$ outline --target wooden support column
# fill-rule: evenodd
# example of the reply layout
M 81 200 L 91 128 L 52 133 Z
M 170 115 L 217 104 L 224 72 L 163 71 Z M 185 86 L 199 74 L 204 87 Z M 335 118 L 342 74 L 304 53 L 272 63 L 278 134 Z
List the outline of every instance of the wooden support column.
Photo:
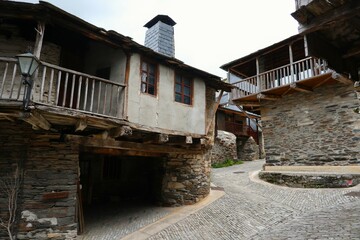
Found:
M 37 28 L 35 29 L 37 33 L 36 35 L 36 39 L 34 47 L 34 53 L 33 51 L 34 56 L 36 56 L 39 60 L 40 58 L 43 43 L 43 39 L 45 30 L 45 23 L 43 22 L 38 22 Z
M 260 71 L 259 59 L 257 56 L 256 61 L 256 68 L 257 84 L 259 92 L 263 91 L 262 90 L 260 79 L 259 77 Z
M 213 120 L 217 111 L 219 105 L 223 94 L 224 90 L 221 90 L 220 94 L 217 100 L 217 102 L 211 114 L 212 115 L 209 123 L 207 127 L 206 128 L 206 133 L 205 131 L 206 135 L 207 135 L 213 122 Z
M 128 103 L 129 85 L 130 67 L 131 55 L 132 54 L 128 53 L 126 55 L 126 62 L 125 79 L 125 83 L 124 81 L 125 89 L 125 93 L 123 105 L 123 118 L 128 119 Z
M 309 56 L 309 52 L 308 45 L 307 37 L 305 34 L 303 38 L 304 40 L 304 45 L 305 57 L 308 57 Z
M 295 80 L 294 73 L 293 58 L 292 44 L 289 44 L 289 52 L 290 66 L 291 82 L 294 82 Z

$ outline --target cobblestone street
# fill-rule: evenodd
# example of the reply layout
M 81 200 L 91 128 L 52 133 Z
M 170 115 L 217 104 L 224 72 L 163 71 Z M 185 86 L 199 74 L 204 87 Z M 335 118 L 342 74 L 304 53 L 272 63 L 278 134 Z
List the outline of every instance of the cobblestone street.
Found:
M 170 240 L 195 239 L 204 239 L 208 240 L 217 239 L 311 239 L 360 239 L 360 186 L 344 189 L 299 189 L 277 186 L 263 182 L 257 178 L 256 171 L 260 170 L 264 161 L 259 160 L 230 167 L 212 170 L 212 182 L 218 187 L 224 189 L 225 195 L 202 208 L 176 221 L 166 219 L 172 210 L 157 208 L 146 208 L 138 210 L 134 209 L 131 214 L 126 213 L 126 217 L 120 215 L 106 220 L 104 224 L 97 229 L 94 225 L 93 228 L 84 239 L 120 239 L 124 237 L 128 239 Z M 150 230 L 145 231 L 143 227 L 152 223 Z M 131 219 L 136 219 L 130 223 L 121 219 Z M 155 221 L 165 217 L 162 223 Z M 132 232 L 132 235 L 124 236 Z

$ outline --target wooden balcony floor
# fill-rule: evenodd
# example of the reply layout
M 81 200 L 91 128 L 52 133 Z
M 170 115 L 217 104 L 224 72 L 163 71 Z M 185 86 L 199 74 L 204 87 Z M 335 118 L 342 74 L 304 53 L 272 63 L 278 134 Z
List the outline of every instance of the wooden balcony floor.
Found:
M 307 92 L 320 86 L 326 84 L 333 84 L 339 82 L 333 78 L 333 73 L 329 72 L 321 75 L 316 76 L 295 82 L 304 89 L 291 87 L 292 84 L 288 84 L 277 87 L 271 88 L 272 89 L 267 89 L 263 91 L 242 97 L 231 100 L 238 105 L 243 105 L 245 108 L 250 107 L 256 107 L 260 106 L 260 101 L 263 100 L 268 100 L 272 98 L 271 100 L 276 100 L 276 98 L 280 98 L 283 96 L 297 92 Z M 262 93 L 262 96 L 258 95 Z M 266 96 L 270 97 L 267 99 Z

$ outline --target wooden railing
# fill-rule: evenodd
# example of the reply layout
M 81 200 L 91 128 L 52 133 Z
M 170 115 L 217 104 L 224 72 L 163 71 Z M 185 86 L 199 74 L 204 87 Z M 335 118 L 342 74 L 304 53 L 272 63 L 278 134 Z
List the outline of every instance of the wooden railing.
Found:
M 238 123 L 233 122 L 225 121 L 225 131 L 230 132 L 236 135 L 237 136 L 252 136 L 257 143 L 258 145 L 258 132 L 251 127 L 247 125 L 243 125 Z
M 232 90 L 232 99 L 235 99 L 258 93 L 265 90 L 286 85 L 312 77 L 320 75 L 328 72 L 329 70 L 327 64 L 324 60 L 312 57 L 308 57 L 299 61 L 278 68 L 263 72 L 258 75 L 247 78 L 233 83 L 237 87 Z
M 97 115 L 121 118 L 122 114 L 123 102 L 122 98 L 125 85 L 94 76 L 64 68 L 51 64 L 42 61 L 39 69 L 35 74 L 31 100 L 35 103 L 72 109 L 83 112 Z M 0 99 L 4 100 L 15 100 L 22 101 L 24 94 L 24 87 L 22 84 L 21 76 L 16 59 L 0 57 Z

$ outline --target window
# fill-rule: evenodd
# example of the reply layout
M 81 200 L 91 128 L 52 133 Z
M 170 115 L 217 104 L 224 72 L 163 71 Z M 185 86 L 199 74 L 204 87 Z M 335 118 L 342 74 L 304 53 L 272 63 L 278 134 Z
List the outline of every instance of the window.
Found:
M 192 79 L 189 78 L 181 75 L 176 74 L 175 81 L 175 101 L 178 102 L 190 105 L 192 104 Z
M 141 66 L 141 84 L 140 89 L 142 93 L 147 93 L 152 95 L 156 95 L 157 82 L 156 75 L 157 77 L 156 65 L 145 61 L 142 61 Z

